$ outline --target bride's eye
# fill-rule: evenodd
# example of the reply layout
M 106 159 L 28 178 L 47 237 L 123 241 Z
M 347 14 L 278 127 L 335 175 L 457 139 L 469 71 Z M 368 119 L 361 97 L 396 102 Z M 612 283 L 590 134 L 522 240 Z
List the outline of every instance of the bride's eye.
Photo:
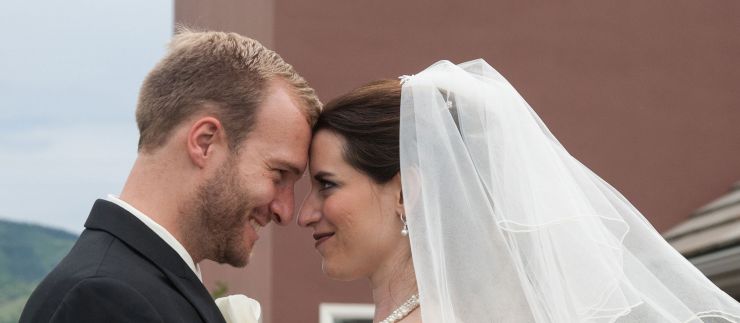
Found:
M 330 181 L 324 180 L 320 180 L 318 181 L 319 185 L 319 191 L 324 191 L 335 187 L 336 185 L 336 184 Z

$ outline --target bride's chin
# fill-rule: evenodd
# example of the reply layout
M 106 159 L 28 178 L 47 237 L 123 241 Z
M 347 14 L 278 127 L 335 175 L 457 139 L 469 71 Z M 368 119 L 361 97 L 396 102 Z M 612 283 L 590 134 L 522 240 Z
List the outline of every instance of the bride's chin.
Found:
M 359 279 L 361 277 L 355 277 L 358 275 L 353 275 L 351 271 L 346 268 L 341 268 L 341 266 L 335 266 L 328 264 L 325 258 L 322 262 L 322 270 L 326 276 L 334 280 L 341 281 L 351 281 Z

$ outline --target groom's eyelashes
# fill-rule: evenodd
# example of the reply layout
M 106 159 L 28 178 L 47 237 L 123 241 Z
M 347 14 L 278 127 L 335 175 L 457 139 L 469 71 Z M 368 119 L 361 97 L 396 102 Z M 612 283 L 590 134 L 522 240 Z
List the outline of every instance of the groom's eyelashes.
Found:
M 288 174 L 288 171 L 280 169 L 273 169 L 274 177 L 275 184 L 276 183 L 280 183 L 284 181 Z

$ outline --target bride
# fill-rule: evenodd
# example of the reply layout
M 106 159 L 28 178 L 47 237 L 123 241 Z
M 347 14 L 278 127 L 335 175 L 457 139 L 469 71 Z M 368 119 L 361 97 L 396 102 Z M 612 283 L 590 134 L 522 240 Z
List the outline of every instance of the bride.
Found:
M 390 80 L 373 82 L 344 95 L 327 104 L 315 128 L 310 157 L 312 188 L 298 215 L 298 224 L 312 229 L 325 274 L 339 280 L 369 279 L 376 308 L 374 322 L 687 322 L 740 322 L 740 305 L 714 285 L 666 242 L 641 214 L 616 190 L 567 153 L 516 90 L 483 59 L 456 65 L 444 60 L 413 76 L 403 76 L 401 82 Z

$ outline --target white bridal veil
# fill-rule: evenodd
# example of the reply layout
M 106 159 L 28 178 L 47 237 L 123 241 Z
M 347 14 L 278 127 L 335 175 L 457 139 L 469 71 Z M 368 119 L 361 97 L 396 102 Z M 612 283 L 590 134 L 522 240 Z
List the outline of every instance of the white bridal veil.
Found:
M 570 155 L 554 137 L 527 103 L 503 77 L 482 59 L 456 65 L 443 60 L 413 76 L 402 77 L 400 150 L 402 180 L 414 263 L 421 301 L 422 318 L 425 323 L 534 322 L 572 323 L 577 322 L 740 322 L 740 304 L 720 290 L 669 245 L 641 214 L 618 192 Z

